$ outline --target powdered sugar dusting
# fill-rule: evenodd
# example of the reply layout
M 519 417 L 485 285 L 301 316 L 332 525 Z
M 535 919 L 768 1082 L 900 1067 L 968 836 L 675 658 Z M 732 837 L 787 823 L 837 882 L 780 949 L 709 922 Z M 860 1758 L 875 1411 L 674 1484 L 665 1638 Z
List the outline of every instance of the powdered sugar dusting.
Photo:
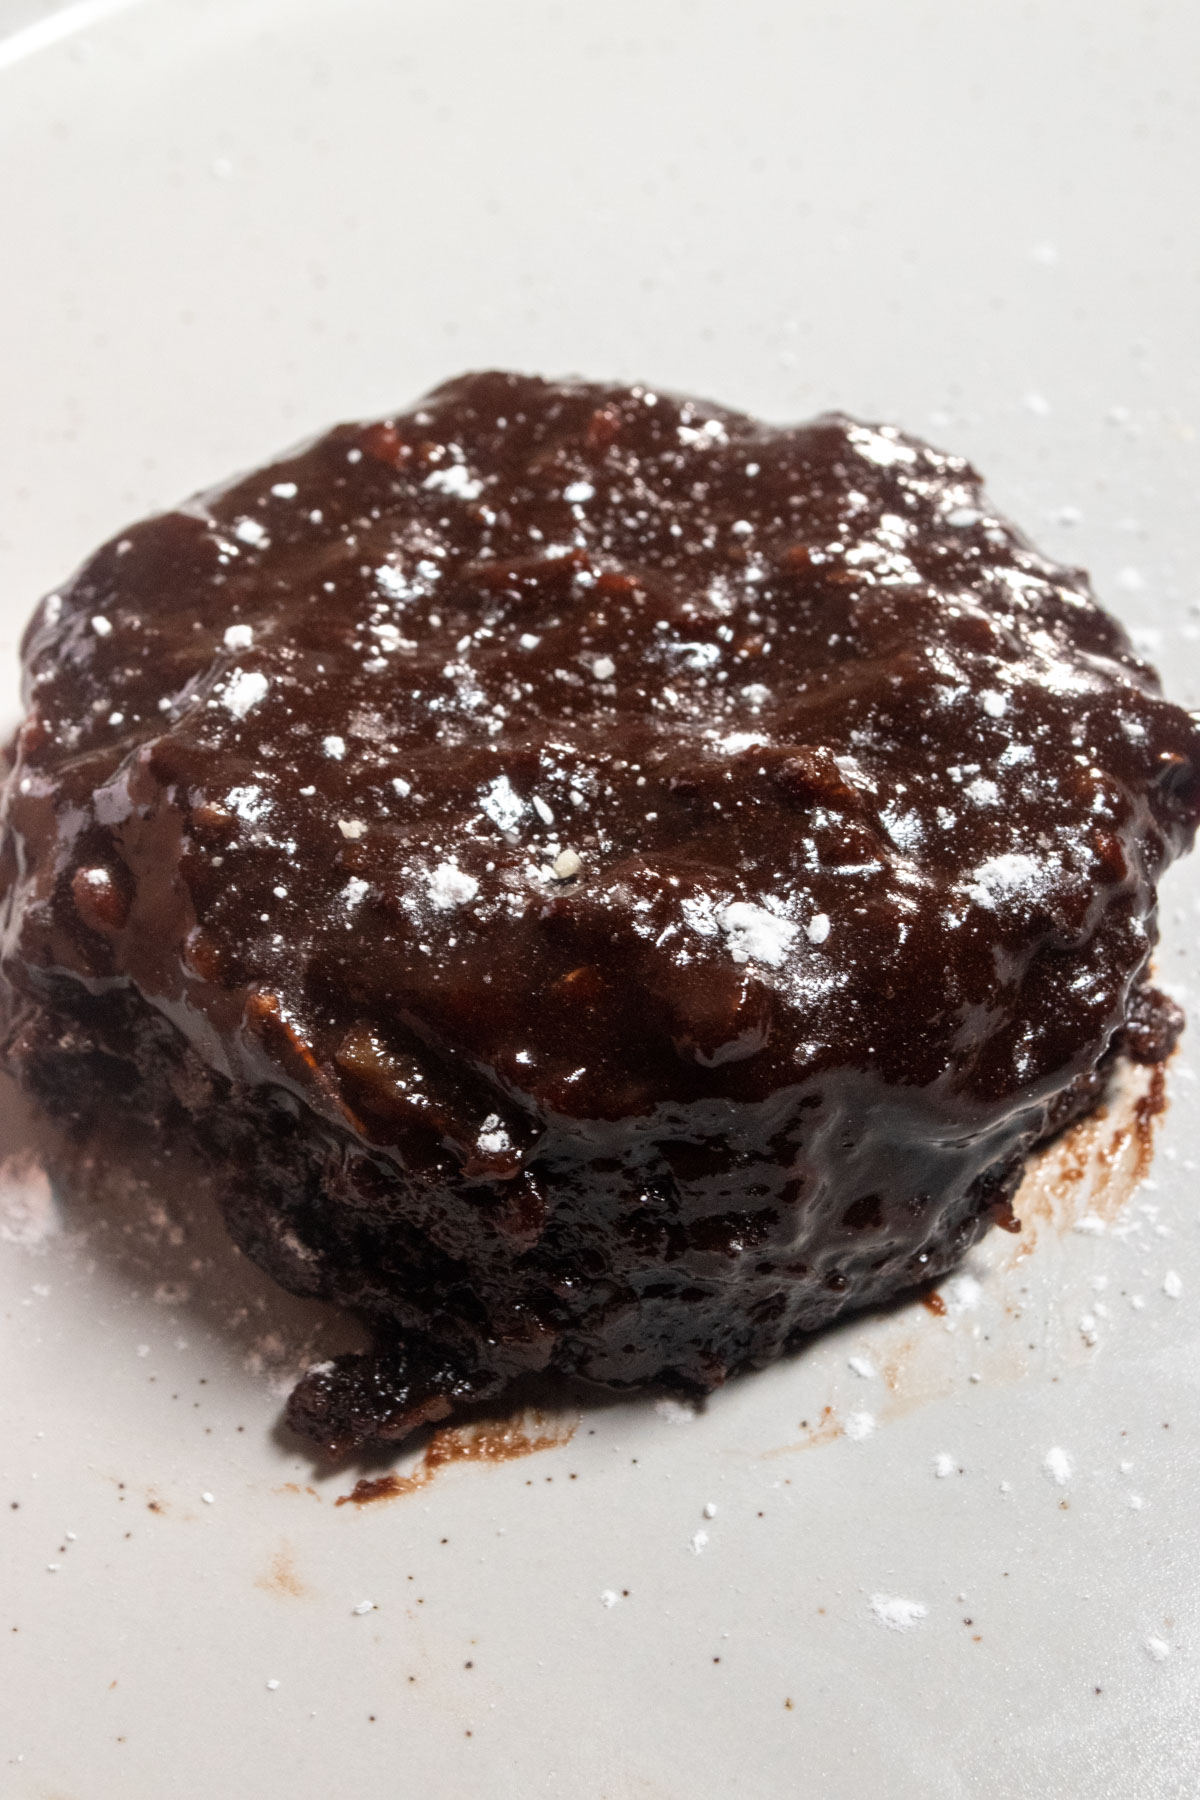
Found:
M 1048 1450 L 1043 1460 L 1043 1471 L 1054 1484 L 1064 1487 L 1069 1481 L 1073 1471 L 1073 1463 L 1066 1450 L 1058 1445 Z
M 883 1593 L 875 1593 L 870 1598 L 870 1609 L 877 1622 L 888 1629 L 900 1632 L 912 1632 L 928 1615 L 928 1607 L 922 1602 Z
M 29 1249 L 37 1248 L 60 1232 L 61 1222 L 49 1176 L 40 1161 L 31 1153 L 22 1151 L 5 1158 L 0 1165 L 0 1240 Z
M 220 695 L 223 705 L 236 719 L 244 719 L 265 697 L 269 689 L 269 678 L 260 671 L 246 671 L 238 669 L 234 673 Z
M 440 910 L 449 910 L 466 903 L 475 898 L 479 890 L 479 882 L 452 862 L 445 862 L 438 865 L 427 878 L 428 893 L 433 905 Z
M 830 936 L 831 922 L 827 914 L 817 913 L 811 918 L 806 927 L 806 934 L 810 943 L 817 947 L 826 942 Z
M 783 966 L 799 928 L 791 921 L 750 902 L 734 901 L 716 910 L 715 918 L 727 937 L 730 954 L 735 962 L 759 961 L 774 967 Z
M 483 481 L 471 476 L 467 468 L 460 462 L 443 469 L 436 470 L 427 477 L 423 485 L 428 490 L 465 500 L 477 499 L 483 490 Z
M 692 1424 L 695 1420 L 698 1414 L 694 1405 L 667 1396 L 655 1402 L 655 1412 L 659 1418 L 672 1425 Z
M 1031 856 L 1021 852 L 1007 852 L 988 859 L 979 865 L 974 874 L 974 880 L 967 885 L 966 892 L 981 905 L 990 908 L 1007 899 L 1036 890 L 1044 881 L 1044 866 Z

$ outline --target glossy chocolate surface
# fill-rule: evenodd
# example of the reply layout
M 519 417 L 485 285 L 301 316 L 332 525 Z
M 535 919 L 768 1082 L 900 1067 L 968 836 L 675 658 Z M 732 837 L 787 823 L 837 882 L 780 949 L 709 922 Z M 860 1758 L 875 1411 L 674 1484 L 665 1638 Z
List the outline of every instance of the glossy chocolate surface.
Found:
M 26 640 L 28 714 L 7 788 L 5 962 L 15 1020 L 72 992 L 121 996 L 167 1021 L 232 1106 L 284 1094 L 394 1194 L 361 1206 L 385 1264 L 389 1217 L 447 1260 L 433 1275 L 413 1250 L 381 1279 L 339 1280 L 347 1249 L 314 1192 L 271 1200 L 308 1261 L 241 1233 L 282 1280 L 316 1287 L 506 1369 L 553 1361 L 617 1381 L 671 1370 L 708 1381 L 856 1300 L 882 1297 L 957 1253 L 1014 1185 L 1023 1152 L 1081 1092 L 1123 1029 L 1154 939 L 1155 880 L 1197 823 L 1200 734 L 1094 600 L 1082 573 L 1051 564 L 991 511 L 969 466 L 892 430 L 830 416 L 788 431 L 654 391 L 484 374 L 447 384 L 408 416 L 336 430 L 291 457 L 114 539 L 39 614 Z

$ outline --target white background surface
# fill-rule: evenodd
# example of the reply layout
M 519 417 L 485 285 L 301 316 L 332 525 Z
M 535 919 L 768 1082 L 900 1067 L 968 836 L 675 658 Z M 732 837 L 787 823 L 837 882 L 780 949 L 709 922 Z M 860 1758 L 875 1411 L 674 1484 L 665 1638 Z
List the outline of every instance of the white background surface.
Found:
M 917 1307 L 848 1328 L 678 1423 L 649 1403 L 556 1409 L 571 1442 L 507 1464 L 451 1466 L 422 1490 L 363 1511 L 331 1504 L 359 1474 L 320 1472 L 273 1430 L 289 1368 L 334 1329 L 234 1259 L 181 1182 L 62 1212 L 42 1236 L 44 1187 L 17 1156 L 0 1206 L 3 1432 L 0 1442 L 0 1792 L 17 1800 L 192 1800 L 341 1793 L 647 1800 L 1192 1796 L 1200 1791 L 1199 1250 L 1194 1032 L 1176 1061 L 1152 1179 L 1101 1237 L 1068 1229 L 1089 1203 L 1069 1182 L 1024 1246 L 992 1241 L 943 1320 Z M 119 524 L 342 417 L 385 411 L 460 368 L 490 364 L 654 380 L 783 419 L 834 406 L 904 424 L 976 459 L 1000 502 L 1052 552 L 1084 562 L 1187 704 L 1200 705 L 1200 470 L 1197 11 L 1186 4 L 908 0 L 573 5 L 473 0 L 149 0 L 0 67 L 0 693 L 15 714 L 15 642 L 32 601 Z M 1171 877 L 1160 973 L 1185 999 L 1196 949 L 1197 869 Z M 877 1593 L 926 1607 L 910 1631 L 887 1629 L 871 1612 Z M 50 10 L 0 0 L 0 32 Z M 19 1150 L 30 1130 L 9 1100 L 4 1140 Z M 1042 1466 L 1056 1447 L 1071 1466 L 1062 1486 Z M 856 1412 L 877 1420 L 858 1442 L 843 1427 Z

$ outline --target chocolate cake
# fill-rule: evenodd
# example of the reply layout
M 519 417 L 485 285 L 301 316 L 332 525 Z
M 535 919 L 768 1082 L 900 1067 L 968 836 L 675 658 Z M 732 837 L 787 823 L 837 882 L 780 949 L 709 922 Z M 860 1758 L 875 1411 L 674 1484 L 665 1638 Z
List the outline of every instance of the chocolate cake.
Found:
M 991 510 L 969 465 L 890 428 L 833 416 L 781 430 L 702 402 L 649 391 L 486 372 L 444 385 L 408 415 L 336 429 L 269 467 L 122 533 L 43 603 L 24 640 L 26 703 L 4 795 L 3 954 L 7 1060 L 29 1092 L 78 1127 L 127 1107 L 213 1166 L 233 1238 L 284 1286 L 356 1309 L 374 1328 L 377 1352 L 310 1370 L 289 1404 L 292 1423 L 331 1450 L 404 1433 L 529 1371 L 553 1368 L 617 1386 L 664 1380 L 705 1390 L 839 1316 L 939 1278 L 1009 1205 L 1030 1148 L 1095 1101 L 1115 1054 L 1165 1055 L 1180 1020 L 1147 984 L 1158 875 L 1191 841 L 1200 809 L 1200 733 L 1092 597 L 1084 574 L 1052 564 Z

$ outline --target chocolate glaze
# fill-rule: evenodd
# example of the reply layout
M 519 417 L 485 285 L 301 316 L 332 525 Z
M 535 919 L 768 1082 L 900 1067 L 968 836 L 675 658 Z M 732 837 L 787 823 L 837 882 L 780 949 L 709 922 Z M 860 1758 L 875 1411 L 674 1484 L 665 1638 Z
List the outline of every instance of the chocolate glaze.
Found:
M 363 1309 L 381 1331 L 381 1354 L 310 1374 L 291 1407 L 294 1421 L 331 1446 L 404 1432 L 527 1369 L 554 1366 L 618 1384 L 666 1376 L 706 1387 L 837 1315 L 942 1274 L 1012 1196 L 1028 1147 L 1091 1101 L 1122 1035 L 1158 1054 L 1177 1028 L 1144 988 L 1159 873 L 1190 843 L 1200 809 L 1200 732 L 1091 596 L 1084 574 L 1052 564 L 992 512 L 969 465 L 896 432 L 834 416 L 782 431 L 704 403 L 650 392 L 488 373 L 447 384 L 407 416 L 337 429 L 278 463 L 123 533 L 42 605 L 25 639 L 27 711 L 5 793 L 3 949 L 10 1061 L 51 1106 L 78 1113 L 123 1095 L 218 1161 L 233 1233 L 282 1283 Z

